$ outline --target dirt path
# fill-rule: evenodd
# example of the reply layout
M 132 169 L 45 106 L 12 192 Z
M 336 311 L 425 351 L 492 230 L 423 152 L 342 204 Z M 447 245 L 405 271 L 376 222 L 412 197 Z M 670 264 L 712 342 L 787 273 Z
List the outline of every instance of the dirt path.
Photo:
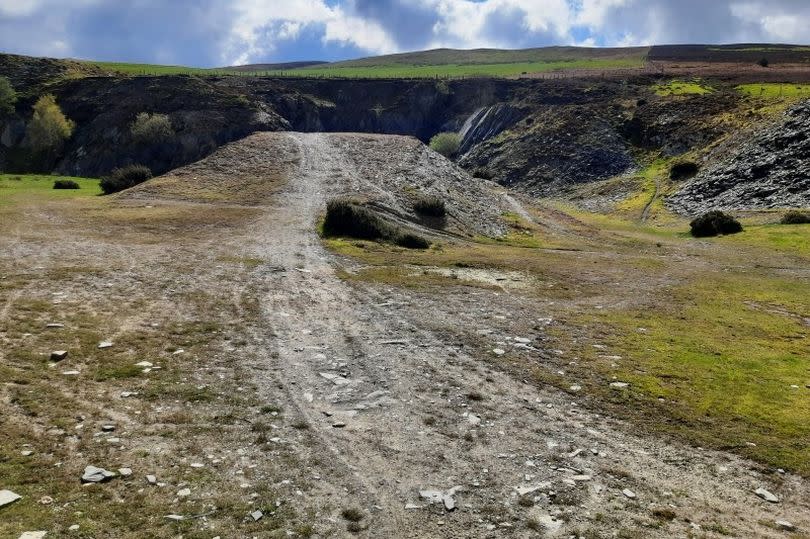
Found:
M 254 373 L 260 392 L 280 384 L 290 401 L 283 405 L 308 426 L 306 442 L 295 448 L 312 464 L 312 505 L 323 506 L 340 528 L 339 510 L 358 506 L 366 516 L 362 521 L 366 537 L 531 537 L 542 527 L 552 536 L 612 531 L 632 533 L 628 537 L 671 537 L 738 529 L 743 536 L 779 537 L 782 533 L 761 524 L 785 519 L 806 530 L 810 525 L 809 489 L 803 480 L 786 475 L 766 477 L 751 463 L 735 457 L 634 436 L 623 424 L 581 409 L 576 399 L 562 392 L 542 390 L 500 372 L 490 352 L 459 339 L 460 329 L 477 328 L 480 335 L 504 335 L 503 348 L 517 347 L 542 361 L 545 353 L 531 336 L 509 335 L 509 302 L 491 291 L 451 292 L 438 298 L 398 288 L 347 284 L 336 276 L 337 259 L 324 250 L 315 231 L 316 219 L 330 195 L 360 185 L 356 167 L 333 136 L 320 134 L 278 134 L 293 139 L 302 159 L 277 200 L 255 226 L 256 254 L 267 261 L 269 270 L 260 272 L 256 287 L 265 291 L 261 300 L 263 319 L 255 332 L 266 352 Z M 447 491 L 457 486 L 453 512 L 419 497 L 419 490 Z M 753 494 L 761 486 L 779 494 L 782 503 L 769 505 Z

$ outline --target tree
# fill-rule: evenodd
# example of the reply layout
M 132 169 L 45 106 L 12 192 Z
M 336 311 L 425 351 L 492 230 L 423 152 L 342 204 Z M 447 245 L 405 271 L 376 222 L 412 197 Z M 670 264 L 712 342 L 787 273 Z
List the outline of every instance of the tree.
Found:
M 9 81 L 6 77 L 0 77 L 0 116 L 3 116 L 14 113 L 15 109 L 14 106 L 17 100 L 17 96 L 15 91 Z
M 131 125 L 131 132 L 134 140 L 141 144 L 155 144 L 165 142 L 174 136 L 175 132 L 167 115 L 163 114 L 153 114 L 142 112 L 137 115 L 135 120 Z
M 48 94 L 39 98 L 33 108 L 33 116 L 28 125 L 26 136 L 28 143 L 34 151 L 51 152 L 60 151 L 65 141 L 69 139 L 75 126 L 74 122 L 66 118 L 53 95 Z
M 763 57 L 764 58 L 760 59 L 757 63 L 762 67 L 765 68 L 769 67 L 769 61 L 768 59 Z

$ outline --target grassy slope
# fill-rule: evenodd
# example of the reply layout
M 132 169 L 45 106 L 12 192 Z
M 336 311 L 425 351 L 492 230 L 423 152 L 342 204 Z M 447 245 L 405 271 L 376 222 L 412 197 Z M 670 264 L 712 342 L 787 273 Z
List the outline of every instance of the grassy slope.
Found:
M 444 49 L 369 58 L 290 69 L 264 70 L 247 70 L 240 68 L 206 69 L 177 66 L 107 62 L 90 62 L 95 66 L 106 70 L 136 75 L 194 74 L 199 75 L 244 75 L 384 78 L 409 77 L 440 77 L 487 76 L 503 77 L 516 75 L 526 72 L 539 72 L 570 69 L 609 69 L 639 67 L 643 64 L 648 48 L 608 49 L 595 49 L 568 47 L 550 47 L 536 49 L 514 50 L 481 49 L 468 51 Z
M 576 363 L 535 367 L 535 379 L 567 389 L 573 379 L 584 380 L 585 391 L 621 416 L 634 418 L 648 429 L 674 435 L 705 447 L 730 448 L 766 463 L 810 474 L 805 448 L 810 444 L 810 408 L 807 397 L 810 372 L 806 364 L 806 318 L 810 312 L 810 292 L 801 273 L 771 270 L 774 266 L 800 268 L 810 266 L 810 227 L 760 224 L 761 218 L 746 221 L 746 232 L 738 236 L 698 241 L 687 236 L 687 222 L 672 215 L 656 226 L 637 223 L 637 212 L 627 218 L 566 210 L 561 222 L 574 234 L 564 239 L 550 236 L 533 224 L 513 222 L 514 231 L 506 241 L 443 246 L 419 253 L 359 242 L 328 240 L 331 249 L 370 264 L 364 271 L 345 275 L 348 279 L 430 289 L 438 284 L 434 273 L 402 270 L 404 265 L 452 268 L 472 267 L 525 272 L 554 287 L 539 286 L 534 292 L 542 302 L 554 301 L 554 318 L 565 322 L 554 330 L 550 347 L 565 351 L 564 358 L 579 357 Z M 592 254 L 595 266 L 579 256 L 574 267 L 569 256 L 549 251 L 545 247 L 576 248 Z M 618 392 L 607 384 L 616 379 L 631 383 L 630 389 Z M 662 162 L 655 162 L 646 175 L 662 173 Z M 564 378 L 555 374 L 559 367 L 568 372 Z M 597 230 L 598 241 L 586 238 Z M 608 307 L 593 308 L 595 300 Z M 554 214 L 541 211 L 541 219 Z M 604 360 L 615 354 L 623 359 Z M 608 287 L 594 284 L 604 279 Z

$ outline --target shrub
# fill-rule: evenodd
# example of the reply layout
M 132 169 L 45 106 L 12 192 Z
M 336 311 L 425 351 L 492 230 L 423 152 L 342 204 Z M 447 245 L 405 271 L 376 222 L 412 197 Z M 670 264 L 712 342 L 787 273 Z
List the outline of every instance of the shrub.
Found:
M 429 144 L 430 148 L 446 157 L 451 157 L 457 153 L 461 144 L 461 138 L 457 133 L 451 132 L 443 132 L 432 137 Z
M 34 105 L 32 118 L 27 127 L 27 139 L 29 144 L 33 149 L 41 151 L 55 151 L 60 149 L 64 143 L 72 134 L 75 124 L 64 115 L 53 95 L 48 94 L 41 97 Z
M 764 68 L 770 67 L 769 66 L 769 61 L 768 59 L 763 57 L 763 58 L 758 61 L 757 64 Z
M 395 239 L 395 243 L 402 247 L 410 249 L 426 249 L 430 247 L 430 242 L 421 236 L 411 233 L 401 233 Z
M 670 169 L 670 178 L 673 180 L 681 180 L 690 178 L 696 175 L 699 171 L 699 167 L 696 163 L 689 161 L 674 163 Z
M 135 120 L 131 125 L 130 129 L 134 140 L 141 144 L 158 144 L 167 141 L 173 137 L 175 133 L 168 116 L 164 114 L 153 114 L 142 112 L 137 115 Z
M 328 237 L 341 236 L 373 240 L 390 238 L 395 236 L 395 229 L 383 220 L 375 213 L 358 202 L 348 199 L 335 199 L 328 202 L 326 214 L 323 224 L 323 234 Z
M 359 202 L 349 199 L 335 199 L 328 202 L 326 215 L 322 226 L 323 236 L 328 237 L 344 236 L 359 239 L 391 241 L 403 247 L 423 249 L 429 247 L 430 243 L 420 236 L 410 233 L 403 233 L 396 227 L 386 222 L 372 210 L 364 206 Z
M 9 81 L 6 77 L 0 77 L 0 117 L 9 114 L 13 114 L 15 110 L 14 106 L 17 100 L 17 96 L 15 91 Z
M 80 189 L 79 185 L 76 181 L 67 179 L 58 179 L 54 182 L 53 189 Z
M 795 210 L 791 210 L 786 213 L 781 219 L 780 223 L 784 225 L 810 224 L 810 212 L 804 212 Z
M 102 191 L 106 194 L 110 194 L 124 190 L 134 186 L 152 178 L 151 170 L 147 167 L 142 165 L 129 165 L 129 166 L 114 169 L 109 175 L 103 178 L 100 183 Z
M 690 224 L 692 237 L 710 237 L 722 234 L 726 235 L 738 233 L 743 231 L 742 225 L 733 217 L 721 211 L 711 211 L 693 220 Z
M 424 216 L 440 218 L 446 216 L 446 209 L 444 201 L 440 198 L 436 196 L 421 195 L 413 204 L 414 211 L 419 214 Z

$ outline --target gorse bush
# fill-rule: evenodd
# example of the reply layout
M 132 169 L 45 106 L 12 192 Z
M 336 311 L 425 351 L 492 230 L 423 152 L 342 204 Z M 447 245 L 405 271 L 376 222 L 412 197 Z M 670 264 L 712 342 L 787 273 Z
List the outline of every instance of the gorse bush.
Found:
M 414 211 L 419 214 L 424 216 L 440 218 L 446 216 L 446 210 L 445 203 L 440 197 L 429 195 L 421 195 L 414 201 L 413 205 Z
M 32 118 L 28 125 L 26 134 L 28 143 L 35 151 L 58 151 L 64 143 L 72 135 L 75 123 L 66 118 L 53 95 L 48 94 L 41 97 L 34 105 Z
M 17 95 L 10 82 L 6 77 L 0 77 L 0 117 L 14 113 L 15 110 L 14 106 L 17 100 Z
M 795 210 L 791 210 L 786 213 L 781 219 L 780 223 L 784 225 L 810 224 L 810 212 L 804 212 Z
M 448 158 L 454 156 L 459 150 L 461 143 L 461 138 L 459 134 L 452 132 L 443 132 L 432 137 L 429 143 L 430 148 Z
M 721 235 L 726 235 L 738 233 L 743 231 L 742 225 L 732 216 L 720 211 L 711 211 L 693 220 L 690 224 L 692 237 L 711 237 Z
M 168 116 L 164 114 L 153 114 L 142 112 L 137 115 L 135 120 L 131 125 L 130 129 L 134 140 L 140 144 L 157 144 L 168 141 L 176 134 Z
M 388 223 L 372 210 L 364 206 L 360 202 L 350 199 L 341 198 L 328 201 L 326 215 L 322 227 L 324 237 L 349 237 L 359 239 L 389 241 L 406 248 L 415 248 L 420 249 L 427 248 L 431 245 L 427 240 L 415 234 L 402 231 L 397 227 Z
M 76 181 L 67 179 L 58 179 L 54 182 L 53 189 L 80 189 L 79 185 Z
M 673 180 L 681 180 L 690 178 L 696 175 L 699 171 L 699 167 L 696 163 L 689 161 L 674 163 L 670 169 L 670 178 Z
M 152 178 L 152 172 L 148 167 L 141 165 L 129 165 L 129 166 L 114 169 L 109 175 L 103 178 L 100 183 L 100 187 L 105 194 L 110 194 L 130 188 Z

